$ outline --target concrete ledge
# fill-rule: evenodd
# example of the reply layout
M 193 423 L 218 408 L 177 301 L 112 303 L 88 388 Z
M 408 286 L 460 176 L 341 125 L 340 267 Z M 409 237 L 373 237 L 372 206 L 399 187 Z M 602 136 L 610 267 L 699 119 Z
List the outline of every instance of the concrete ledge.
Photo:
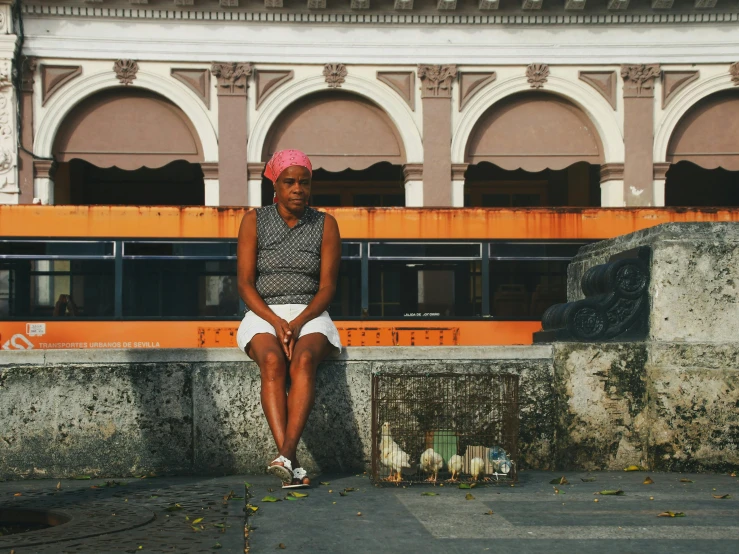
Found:
M 89 363 L 159 363 L 182 362 L 252 362 L 245 354 L 236 348 L 200 348 L 196 349 L 101 349 L 79 350 L 26 350 L 0 351 L 0 364 L 17 364 L 50 365 L 70 363 L 80 364 Z M 507 360 L 525 360 L 550 359 L 552 352 L 552 345 L 514 345 L 512 346 L 463 346 L 449 347 L 445 346 L 433 347 L 424 346 L 412 347 L 345 347 L 341 353 L 328 358 L 333 361 L 445 360 L 486 360 L 490 359 Z

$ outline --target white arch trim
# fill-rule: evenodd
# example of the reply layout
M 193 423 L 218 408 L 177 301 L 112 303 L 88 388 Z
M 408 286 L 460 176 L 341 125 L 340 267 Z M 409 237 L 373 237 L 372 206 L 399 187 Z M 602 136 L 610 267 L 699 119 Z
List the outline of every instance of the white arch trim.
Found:
M 378 105 L 393 121 L 404 145 L 407 163 L 423 163 L 423 147 L 420 132 L 411 114 L 410 110 L 399 97 L 386 86 L 362 77 L 348 75 L 340 90 L 357 94 Z M 293 83 L 270 96 L 257 113 L 257 117 L 250 135 L 247 150 L 247 159 L 251 161 L 261 161 L 263 149 L 270 130 L 281 113 L 290 105 L 301 98 L 312 93 L 328 90 L 324 76 L 315 76 Z
M 549 76 L 543 92 L 559 95 L 574 103 L 588 115 L 600 137 L 604 151 L 604 163 L 624 161 L 623 129 L 616 113 L 607 101 L 590 86 L 554 76 Z M 464 111 L 454 131 L 452 142 L 452 163 L 464 163 L 466 147 L 475 125 L 489 108 L 501 100 L 516 93 L 533 91 L 525 76 L 517 76 L 498 82 L 493 82 L 472 99 Z
M 655 134 L 653 157 L 656 163 L 666 162 L 667 151 L 672 134 L 682 118 L 694 105 L 704 98 L 714 93 L 735 88 L 734 84 L 731 80 L 731 76 L 728 71 L 724 74 L 717 75 L 695 83 L 684 90 L 673 101 L 665 113 L 659 125 Z
M 86 98 L 100 91 L 111 88 L 122 88 L 112 70 L 90 75 L 76 80 L 58 92 L 50 103 L 44 116 L 41 120 L 34 141 L 34 153 L 42 157 L 51 157 L 55 138 L 65 118 L 73 108 Z M 142 88 L 160 94 L 178 106 L 190 120 L 199 136 L 202 145 L 205 162 L 218 162 L 218 144 L 217 133 L 208 116 L 207 110 L 198 97 L 174 79 L 168 79 L 158 75 L 139 70 L 131 88 Z

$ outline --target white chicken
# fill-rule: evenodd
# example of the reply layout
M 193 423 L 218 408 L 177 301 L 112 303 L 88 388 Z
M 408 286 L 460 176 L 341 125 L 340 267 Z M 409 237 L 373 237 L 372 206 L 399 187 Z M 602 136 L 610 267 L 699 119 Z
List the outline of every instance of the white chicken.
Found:
M 474 480 L 477 481 L 481 473 L 484 475 L 485 462 L 482 458 L 476 457 L 470 461 L 470 472 Z
M 401 449 L 399 445 L 394 441 L 390 433 L 390 425 L 386 421 L 382 426 L 380 450 L 381 450 L 381 461 L 385 466 L 390 468 L 390 475 L 387 480 L 398 482 L 402 480 L 401 473 L 403 468 L 411 468 L 409 455 Z
M 462 456 L 458 455 L 452 455 L 448 462 L 448 469 L 451 474 L 450 482 L 457 482 L 457 476 L 461 473 L 463 466 L 463 460 Z
M 429 473 L 433 474 L 426 481 L 435 482 L 437 481 L 439 471 L 444 467 L 444 460 L 442 456 L 436 452 L 435 452 L 433 448 L 429 448 L 420 456 L 420 467 L 425 473 Z

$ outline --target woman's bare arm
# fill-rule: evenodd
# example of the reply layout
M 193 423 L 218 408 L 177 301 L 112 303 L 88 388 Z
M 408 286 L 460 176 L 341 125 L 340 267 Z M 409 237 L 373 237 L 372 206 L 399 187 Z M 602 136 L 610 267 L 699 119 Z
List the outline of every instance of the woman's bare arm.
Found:
M 240 225 L 237 248 L 237 275 L 238 291 L 240 296 L 248 308 L 275 328 L 278 340 L 285 350 L 286 355 L 290 354 L 288 347 L 292 332 L 287 322 L 274 313 L 260 296 L 256 289 L 257 259 L 257 234 L 256 211 L 252 210 L 245 214 Z

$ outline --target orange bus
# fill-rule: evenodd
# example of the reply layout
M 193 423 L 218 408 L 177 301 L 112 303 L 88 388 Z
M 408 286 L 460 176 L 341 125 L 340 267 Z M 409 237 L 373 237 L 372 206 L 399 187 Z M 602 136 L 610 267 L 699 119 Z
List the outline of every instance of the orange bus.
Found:
M 582 245 L 671 221 L 739 221 L 739 208 L 545 208 L 501 209 L 325 208 L 338 219 L 343 240 L 342 259 L 337 294 L 330 310 L 346 346 L 530 344 L 545 308 L 566 300 L 566 267 Z M 235 334 L 244 309 L 236 290 L 236 236 L 245 208 L 98 206 L 31 206 L 0 206 L 0 349 L 101 348 L 182 348 L 235 346 Z

